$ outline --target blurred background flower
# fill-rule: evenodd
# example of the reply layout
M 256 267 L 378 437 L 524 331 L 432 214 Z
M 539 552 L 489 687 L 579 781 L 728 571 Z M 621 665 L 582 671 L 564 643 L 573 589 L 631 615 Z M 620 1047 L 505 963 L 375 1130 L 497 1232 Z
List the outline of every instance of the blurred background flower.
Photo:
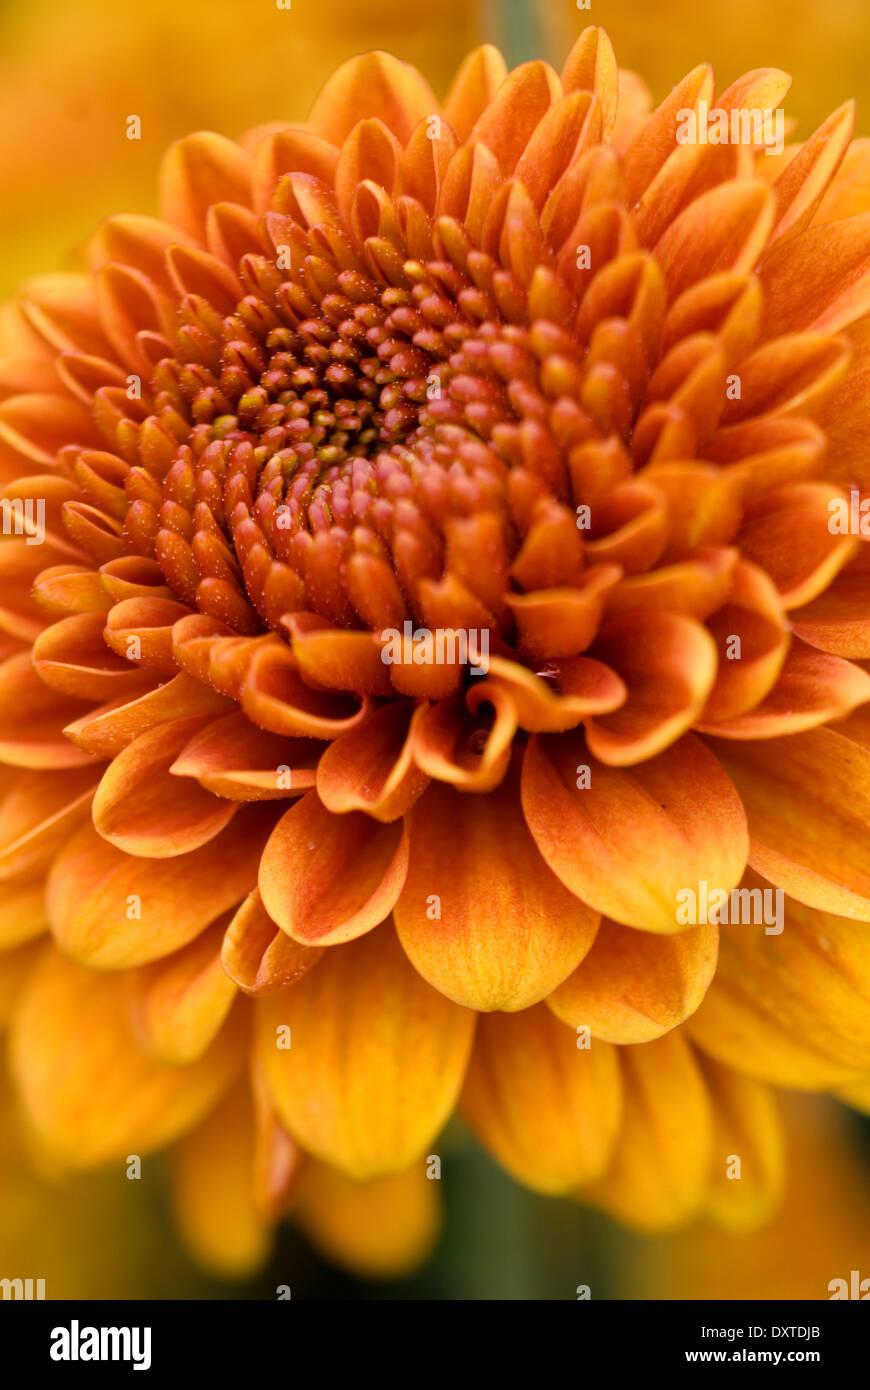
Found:
M 686 71 L 705 58 L 714 64 L 720 89 L 751 66 L 779 66 L 795 77 L 787 108 L 803 137 L 849 96 L 858 98 L 858 134 L 870 133 L 870 9 L 865 0 L 827 0 L 821 25 L 817 0 L 733 0 L 726 6 L 703 6 L 684 0 L 593 0 L 588 10 L 572 0 L 445 0 L 422 8 L 400 0 L 296 0 L 284 11 L 272 0 L 152 0 L 120 7 L 115 0 L 83 0 L 64 8 L 45 0 L 0 0 L 0 291 L 7 295 L 27 275 L 75 262 L 80 244 L 102 217 L 118 210 L 154 211 L 157 162 L 169 141 L 202 127 L 234 135 L 261 122 L 302 119 L 319 87 L 343 59 L 366 48 L 386 48 L 421 67 L 440 95 L 467 50 L 485 40 L 497 43 L 511 64 L 536 54 L 559 63 L 579 31 L 591 21 L 608 29 L 622 66 L 642 70 L 657 102 Z M 49 1297 L 274 1297 L 277 1284 L 290 1283 L 294 1297 L 498 1299 L 573 1298 L 576 1285 L 589 1284 L 594 1298 L 827 1298 L 827 1283 L 857 1267 L 870 1276 L 870 1125 L 832 1102 L 804 1098 L 785 1103 L 793 1157 L 785 1201 L 773 1223 L 761 1232 L 742 1238 L 704 1229 L 653 1240 L 619 1230 L 602 1216 L 563 1202 L 538 1199 L 509 1181 L 458 1129 L 444 1145 L 445 1234 L 432 1260 L 409 1281 L 369 1283 L 337 1271 L 297 1234 L 283 1230 L 268 1269 L 247 1284 L 221 1284 L 195 1269 L 173 1232 L 159 1159 L 145 1164 L 141 1183 L 118 1171 L 59 1181 L 35 1178 L 15 1144 L 4 1099 L 0 1115 L 0 1276 L 46 1277 Z M 354 1262 L 338 1231 L 310 1228 L 321 1247 Z M 141 140 L 127 139 L 127 120 L 141 119 Z

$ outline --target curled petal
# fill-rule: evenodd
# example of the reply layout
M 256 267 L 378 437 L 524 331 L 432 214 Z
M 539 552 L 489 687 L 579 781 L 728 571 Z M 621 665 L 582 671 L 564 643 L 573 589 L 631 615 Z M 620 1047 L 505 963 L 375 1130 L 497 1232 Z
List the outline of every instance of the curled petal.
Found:
M 615 565 L 592 566 L 585 572 L 577 586 L 543 590 L 522 595 L 509 595 L 506 600 L 515 618 L 522 651 L 533 659 L 543 660 L 573 656 L 585 650 L 591 643 L 597 630 L 603 606 L 609 594 L 621 576 L 621 569 Z
M 465 699 L 456 699 L 418 708 L 412 725 L 413 755 L 416 764 L 426 775 L 448 783 L 461 790 L 483 792 L 490 790 L 501 782 L 508 768 L 517 722 L 513 698 L 506 687 L 484 680 L 471 687 Z M 494 713 L 489 728 L 479 712 L 483 706 L 490 706 Z
M 267 641 L 258 647 L 251 658 L 241 696 L 242 707 L 252 721 L 266 730 L 287 736 L 332 739 L 361 723 L 369 713 L 370 701 L 364 696 L 358 700 L 315 690 L 302 679 L 292 654 L 284 643 Z
M 322 948 L 306 947 L 296 942 L 278 927 L 265 910 L 258 889 L 254 889 L 243 902 L 226 928 L 221 955 L 223 968 L 229 978 L 246 994 L 253 997 L 279 992 L 299 979 L 314 965 L 323 953 Z
M 629 695 L 617 711 L 585 721 L 590 751 L 600 760 L 615 766 L 625 766 L 656 755 L 680 737 L 697 720 L 714 683 L 717 666 L 716 647 L 707 630 L 694 620 L 679 614 L 660 613 L 628 614 L 605 623 L 596 640 L 593 651 L 624 680 Z
M 585 718 L 620 708 L 626 697 L 626 687 L 620 677 L 605 664 L 580 655 L 548 664 L 536 675 L 518 663 L 498 657 L 490 657 L 488 686 L 503 690 L 513 703 L 519 726 L 533 732 L 560 732 L 574 727 Z
M 778 589 L 785 607 L 792 608 L 807 604 L 826 590 L 846 563 L 853 557 L 858 545 L 856 538 L 831 533 L 832 507 L 847 503 L 840 491 L 826 483 L 803 483 L 771 492 L 747 510 L 739 538 L 740 550 L 746 560 L 755 563 L 772 578 Z
M 103 635 L 105 616 L 103 610 L 64 618 L 48 627 L 34 643 L 33 654 L 34 668 L 44 683 L 66 695 L 103 701 L 119 697 L 125 690 L 130 698 L 148 685 L 148 675 L 107 648 Z
M 148 730 L 174 720 L 218 715 L 230 708 L 230 702 L 213 690 L 192 679 L 183 672 L 169 681 L 150 690 L 132 700 L 115 700 L 73 721 L 64 728 L 65 735 L 83 750 L 100 758 L 112 758 L 136 738 Z
M 379 709 L 364 723 L 340 736 L 326 748 L 317 765 L 316 781 L 318 794 L 327 810 L 340 814 L 352 811 L 363 811 L 378 821 L 388 822 L 402 817 L 428 786 L 428 774 L 414 763 L 410 723 L 414 710 L 407 702 L 393 701 Z
M 700 731 L 726 738 L 741 739 L 778 738 L 807 730 L 843 717 L 870 699 L 870 676 L 857 665 L 815 650 L 799 641 L 793 641 L 778 681 L 768 696 L 750 711 L 729 721 L 697 724 Z

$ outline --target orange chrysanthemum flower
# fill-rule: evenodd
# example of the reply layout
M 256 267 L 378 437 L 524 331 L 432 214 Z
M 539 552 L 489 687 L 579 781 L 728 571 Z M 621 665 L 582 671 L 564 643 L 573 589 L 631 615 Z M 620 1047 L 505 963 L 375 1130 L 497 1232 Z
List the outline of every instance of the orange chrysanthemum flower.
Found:
M 491 47 L 469 56 L 442 107 L 418 73 L 383 53 L 352 60 L 326 84 L 305 127 L 259 129 L 239 143 L 199 133 L 170 149 L 162 172 L 163 219 L 112 217 L 92 242 L 89 272 L 36 279 L 3 317 L 0 453 L 9 535 L 3 542 L 0 854 L 4 997 L 19 992 L 11 1023 L 11 1068 L 31 1133 L 56 1161 L 85 1166 L 174 1143 L 179 1217 L 195 1247 L 228 1270 L 260 1259 L 270 1222 L 291 1207 L 329 1249 L 357 1266 L 397 1269 L 425 1251 L 435 1226 L 430 1154 L 453 1107 L 510 1173 L 543 1193 L 576 1195 L 650 1230 L 705 1212 L 736 1228 L 760 1219 L 777 1195 L 782 1163 L 770 1083 L 836 1091 L 859 1104 L 870 1096 L 870 717 L 854 710 L 870 698 L 870 552 L 858 526 L 838 530 L 832 516 L 862 517 L 870 363 L 870 181 L 847 104 L 800 148 L 704 139 L 704 111 L 778 110 L 789 85 L 779 70 L 752 71 L 715 99 L 708 67 L 693 70 L 651 115 L 640 79 L 618 71 L 607 37 L 588 29 L 559 75 L 541 61 L 508 72 Z M 680 912 L 684 899 L 741 887 L 744 906 L 787 893 L 781 934 L 767 915 L 727 926 Z M 687 111 L 703 134 L 683 143 Z

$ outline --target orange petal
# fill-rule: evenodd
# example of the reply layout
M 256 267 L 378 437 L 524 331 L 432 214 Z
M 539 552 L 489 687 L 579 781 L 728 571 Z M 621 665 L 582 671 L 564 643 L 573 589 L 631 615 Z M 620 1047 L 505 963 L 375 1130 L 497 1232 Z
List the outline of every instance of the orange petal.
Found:
M 621 569 L 615 565 L 599 565 L 585 571 L 576 587 L 539 590 L 528 594 L 507 596 L 506 600 L 515 618 L 522 651 L 533 659 L 542 660 L 577 655 L 589 646 L 597 630 L 604 602 L 621 576 Z
M 374 636 L 369 633 L 345 631 L 301 620 L 308 615 L 289 614 L 284 623 L 291 636 L 292 650 L 302 677 L 313 685 L 343 692 L 389 696 L 392 690 L 386 667 L 382 659 L 381 650 Z
M 172 1066 L 186 1066 L 198 1059 L 212 1043 L 228 1014 L 236 994 L 236 987 L 223 971 L 221 960 L 222 924 L 216 923 L 181 950 L 168 957 L 139 968 L 130 977 L 131 1018 L 138 1041 L 156 1061 Z
M 498 160 L 502 173 L 506 178 L 512 174 L 536 127 L 552 104 L 562 96 L 561 84 L 557 74 L 544 61 L 527 62 L 513 70 L 499 87 L 491 102 L 479 117 L 469 138 L 469 142 L 485 144 Z
M 750 863 L 758 872 L 799 901 L 817 909 L 870 922 L 870 849 L 865 828 L 870 820 L 870 750 L 833 729 L 819 728 L 784 738 L 747 743 L 739 741 L 713 743 L 718 756 L 734 780 L 747 813 L 751 841 Z
M 162 215 L 169 222 L 177 225 L 202 242 L 205 238 L 206 216 L 210 206 L 224 201 L 250 206 L 250 182 L 249 159 L 235 143 L 211 132 L 198 132 L 174 143 L 163 158 L 160 173 L 160 202 Z
M 231 708 L 231 701 L 184 673 L 132 700 L 114 701 L 85 715 L 69 724 L 64 731 L 69 739 L 87 752 L 102 758 L 111 758 L 146 731 L 178 719 L 209 715 L 216 716 Z
M 772 689 L 782 669 L 789 648 L 789 633 L 779 594 L 770 578 L 758 567 L 740 558 L 733 571 L 726 602 L 708 618 L 707 626 L 719 649 L 718 670 L 714 687 L 704 707 L 702 717 L 704 721 L 721 721 L 738 717 L 758 704 Z
M 254 651 L 241 694 L 242 707 L 252 722 L 267 730 L 290 737 L 334 738 L 361 723 L 370 711 L 370 703 L 366 697 L 357 700 L 313 689 L 301 679 L 294 656 L 283 642 L 267 640 Z
M 243 1063 L 243 1038 L 237 1026 L 227 1025 L 207 1054 L 188 1068 L 166 1068 L 155 1063 L 138 1047 L 130 1029 L 123 990 L 116 979 L 76 965 L 48 947 L 28 981 L 11 1030 L 11 1069 L 30 1125 L 51 1156 L 74 1169 L 148 1153 L 172 1141 L 198 1122 L 222 1095 Z
M 125 695 L 129 699 L 142 692 L 148 683 L 148 675 L 111 651 L 103 639 L 105 612 L 99 611 L 64 618 L 50 626 L 37 638 L 33 648 L 33 661 L 36 672 L 44 683 L 62 694 L 83 699 L 105 701 Z
M 584 1200 L 591 1200 L 621 1221 L 645 1231 L 661 1231 L 678 1226 L 699 1212 L 708 1191 L 713 1150 L 713 1118 L 711 1104 L 698 1062 L 681 1032 L 672 1032 L 657 1041 L 620 1050 L 624 1081 L 624 1118 L 612 1166 L 606 1177 L 577 1194 Z
M 284 799 L 312 788 L 321 745 L 310 739 L 287 739 L 262 731 L 252 724 L 243 712 L 236 711 L 204 724 L 184 745 L 169 770 L 174 777 L 197 779 L 201 787 L 214 795 L 236 801 Z
M 870 545 L 861 544 L 855 557 L 837 575 L 827 589 L 811 602 L 791 614 L 795 634 L 818 649 L 843 658 L 870 659 Z
M 37 938 L 47 930 L 48 920 L 45 905 L 44 882 L 6 884 L 0 885 L 0 952 L 13 949 Z
M 54 772 L 43 770 L 14 774 L 14 781 L 0 802 L 0 881 L 38 877 L 81 822 L 87 818 L 99 769 L 82 768 Z
M 517 662 L 494 656 L 489 661 L 488 687 L 502 690 L 512 701 L 520 727 L 533 732 L 558 732 L 575 727 L 584 718 L 619 708 L 626 698 L 626 687 L 619 676 L 602 663 L 583 656 L 565 658 L 557 662 L 547 663 L 537 675 Z
M 425 80 L 416 69 L 385 52 L 371 51 L 349 60 L 340 66 L 322 88 L 309 114 L 308 125 L 317 136 L 340 147 L 358 121 L 377 116 L 404 145 L 420 120 L 438 112 L 438 102 Z
M 422 1161 L 404 1172 L 361 1182 L 317 1161 L 307 1165 L 300 1179 L 296 1216 L 306 1233 L 328 1260 L 366 1278 L 397 1279 L 412 1273 L 429 1255 L 441 1227 L 441 1208 L 437 1182 L 429 1180 Z
M 818 911 L 785 899 L 781 935 L 767 936 L 758 925 L 736 925 L 722 929 L 718 974 L 704 1002 L 687 1027 L 699 1046 L 723 1063 L 765 1081 L 812 1090 L 844 1082 L 868 1069 L 870 964 L 865 925 Z M 750 873 L 745 881 L 750 888 L 771 891 L 763 879 Z
M 286 173 L 306 173 L 314 176 L 328 185 L 332 185 L 339 156 L 336 146 L 303 128 L 288 127 L 273 134 L 262 142 L 255 157 L 252 179 L 254 208 L 261 214 L 269 208 L 279 180 Z
M 785 1177 L 785 1154 L 783 1136 L 774 1096 L 768 1088 L 708 1057 L 700 1056 L 699 1061 L 713 1105 L 713 1155 L 707 1211 L 717 1224 L 729 1231 L 741 1232 L 755 1229 L 772 1214 L 782 1195 Z
M 226 928 L 222 946 L 221 961 L 226 975 L 245 993 L 251 996 L 279 992 L 299 979 L 314 965 L 323 953 L 322 948 L 310 948 L 297 943 L 278 927 L 264 910 L 258 889 L 254 889 L 243 902 Z
M 841 220 L 867 211 L 870 204 L 870 139 L 860 137 L 852 141 L 844 156 L 842 164 L 829 187 L 813 220 L 817 224 Z M 841 113 L 835 112 L 830 121 Z
M 226 1279 L 239 1280 L 254 1273 L 264 1264 L 271 1243 L 269 1226 L 254 1202 L 253 1175 L 255 1144 L 253 1111 L 249 1088 L 239 1082 L 198 1127 L 187 1134 L 173 1150 L 171 1172 L 174 1211 L 181 1235 L 191 1253 L 208 1271 Z
M 641 1044 L 663 1035 L 689 1017 L 698 1007 L 714 975 L 718 954 L 718 927 L 709 923 L 664 939 L 605 920 L 588 956 L 571 976 L 548 997 L 547 1003 L 558 1018 L 574 1027 L 587 1025 L 594 1037 L 618 1044 Z
M 428 776 L 414 765 L 409 725 L 415 708 L 408 702 L 393 701 L 378 710 L 364 723 L 342 735 L 328 746 L 318 762 L 316 778 L 318 795 L 328 810 L 338 814 L 362 810 L 378 821 L 389 822 L 402 816 L 422 793 L 428 783 Z
M 681 112 L 687 109 L 696 110 L 701 101 L 713 102 L 713 74 L 709 64 L 702 64 L 694 69 L 674 87 L 668 96 L 640 129 L 626 152 L 625 160 L 629 205 L 635 205 L 675 147 Z
M 669 227 L 655 247 L 655 254 L 664 274 L 672 298 L 711 273 L 728 270 L 740 273 L 753 268 L 767 240 L 774 219 L 774 201 L 768 188 L 761 182 L 732 180 L 702 195 L 689 205 Z
M 441 784 L 433 784 L 409 814 L 411 846 L 407 881 L 394 914 L 400 939 L 412 963 L 430 983 L 456 1002 L 481 1010 L 518 1011 L 542 999 L 573 970 L 592 945 L 598 923 L 598 915 L 566 891 L 542 861 L 522 818 L 516 768 L 499 787 L 484 796 L 467 796 Z
M 16 1009 L 23 994 L 28 977 L 43 953 L 44 945 L 40 940 L 36 939 L 16 948 L 3 951 L 0 955 L 0 1030 L 5 1030 Z
M 306 1150 L 359 1179 L 398 1173 L 424 1154 L 453 1109 L 464 1076 L 472 1039 L 475 1017 L 430 988 L 409 965 L 388 922 L 381 929 L 341 948 L 327 951 L 318 966 L 288 991 L 258 1001 L 259 1045 L 267 1080 L 281 1119 Z
M 470 687 L 464 700 L 457 698 L 417 707 L 412 727 L 413 758 L 418 767 L 427 775 L 466 791 L 481 792 L 489 791 L 503 780 L 509 764 L 517 723 L 514 700 L 509 691 L 498 683 L 484 680 Z M 490 705 L 494 713 L 490 726 L 477 711 Z
M 26 652 L 9 658 L 0 665 L 0 758 L 16 766 L 51 769 L 80 767 L 97 762 L 90 753 L 77 747 L 64 736 L 64 726 L 84 713 L 86 706 L 83 701 L 59 694 L 45 685 L 33 669 L 30 653 Z
M 589 747 L 596 758 L 613 766 L 635 764 L 661 752 L 687 731 L 701 713 L 716 677 L 717 655 L 714 642 L 701 624 L 681 614 L 644 612 L 610 619 L 602 626 L 594 645 L 595 654 L 625 682 L 629 696 L 617 711 L 585 721 Z
M 750 711 L 729 721 L 700 723 L 696 726 L 704 732 L 731 739 L 758 739 L 777 738 L 804 731 L 843 717 L 870 699 L 870 676 L 857 665 L 815 650 L 796 639 L 791 645 L 778 681 L 768 696 Z
M 616 1050 L 598 1039 L 588 1048 L 580 1048 L 574 1030 L 563 1025 L 542 1004 L 515 1014 L 491 1014 L 481 1017 L 461 1101 L 461 1112 L 480 1141 L 517 1180 L 539 1192 L 555 1196 L 601 1176 L 609 1163 L 619 1130 L 622 1106 L 622 1082 Z
M 94 827 L 106 840 L 129 854 L 152 859 L 174 858 L 200 848 L 226 828 L 238 808 L 233 802 L 222 800 L 191 780 L 174 782 L 170 770 L 179 753 L 203 724 L 203 716 L 161 724 L 143 733 L 118 754 L 105 773 L 95 795 L 93 810 Z
M 238 902 L 254 886 L 262 844 L 269 824 L 257 807 L 241 809 L 231 826 L 209 843 L 179 859 L 160 859 L 146 863 L 122 852 L 101 838 L 90 825 L 83 827 L 58 855 L 49 877 L 47 898 L 50 920 L 57 943 L 65 953 L 95 969 L 113 970 L 146 963 L 176 951 L 193 939 L 211 921 Z
M 604 30 L 595 26 L 588 26 L 581 34 L 575 43 L 562 70 L 562 84 L 565 92 L 570 93 L 580 90 L 594 93 L 600 103 L 604 119 L 603 132 L 605 137 L 610 136 L 615 122 L 618 104 L 618 72 L 615 55 L 610 39 Z
M 808 603 L 824 591 L 855 552 L 858 543 L 855 537 L 832 533 L 830 526 L 834 504 L 849 504 L 843 493 L 829 483 L 807 482 L 774 490 L 747 508 L 738 540 L 744 558 L 762 568 L 776 584 L 785 607 L 792 608 Z
M 501 54 L 493 45 L 485 44 L 470 52 L 458 70 L 444 104 L 444 116 L 461 141 L 467 141 L 476 122 L 491 103 L 497 91 L 507 76 L 507 68 Z
M 764 332 L 768 338 L 806 328 L 834 334 L 863 317 L 870 307 L 870 213 L 862 214 L 835 222 L 811 227 L 793 237 L 777 243 L 763 261 L 761 279 L 764 294 Z
M 408 858 L 407 835 L 401 822 L 381 826 L 360 811 L 337 816 L 325 808 L 316 792 L 310 792 L 286 812 L 276 826 L 263 851 L 259 876 L 259 886 L 265 910 L 280 927 L 301 944 L 326 946 L 346 942 L 369 931 L 389 915 L 405 883 Z
M 748 841 L 745 817 L 738 793 L 717 759 L 691 734 L 658 756 L 631 769 L 613 769 L 591 760 L 581 735 L 530 739 L 524 760 L 522 790 L 524 813 L 535 842 L 551 869 L 573 893 L 620 923 L 648 931 L 670 934 L 681 929 L 677 919 L 677 892 L 704 879 L 727 890 L 739 883 L 746 861 Z M 578 787 L 578 774 L 588 768 L 588 785 Z
M 180 619 L 190 614 L 190 610 L 184 605 L 174 600 L 152 597 L 124 599 L 115 604 L 107 616 L 104 631 L 105 641 L 114 652 L 128 660 L 135 660 L 145 667 L 173 677 L 177 673 L 178 665 L 173 649 L 172 637 L 173 625 Z M 127 655 L 138 651 L 136 656 Z

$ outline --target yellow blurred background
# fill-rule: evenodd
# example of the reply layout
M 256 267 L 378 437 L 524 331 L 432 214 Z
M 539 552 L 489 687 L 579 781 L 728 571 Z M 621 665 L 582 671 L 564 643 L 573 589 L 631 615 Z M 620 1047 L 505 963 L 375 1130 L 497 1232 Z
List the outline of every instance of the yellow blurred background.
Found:
M 621 65 L 642 71 L 658 102 L 688 69 L 705 58 L 714 62 L 721 87 L 752 66 L 784 66 L 795 78 L 789 109 L 804 136 L 849 95 L 859 98 L 859 131 L 870 132 L 870 2 L 858 0 L 732 0 L 719 6 L 683 0 L 592 0 L 585 11 L 572 0 L 444 0 L 422 6 L 401 0 L 291 0 L 291 9 L 278 9 L 278 0 L 150 0 L 124 5 L 114 0 L 78 0 L 68 7 L 51 0 L 0 0 L 0 293 L 8 295 L 25 275 L 67 264 L 94 225 L 112 211 L 153 211 L 155 170 L 167 142 L 197 128 L 213 128 L 232 136 L 265 120 L 303 118 L 320 85 L 340 61 L 366 48 L 385 47 L 423 68 L 440 96 L 468 47 L 485 39 L 501 45 L 511 63 L 537 54 L 559 64 L 576 34 L 589 22 L 604 25 L 613 39 Z M 126 138 L 126 119 L 132 114 L 141 117 L 142 140 Z

